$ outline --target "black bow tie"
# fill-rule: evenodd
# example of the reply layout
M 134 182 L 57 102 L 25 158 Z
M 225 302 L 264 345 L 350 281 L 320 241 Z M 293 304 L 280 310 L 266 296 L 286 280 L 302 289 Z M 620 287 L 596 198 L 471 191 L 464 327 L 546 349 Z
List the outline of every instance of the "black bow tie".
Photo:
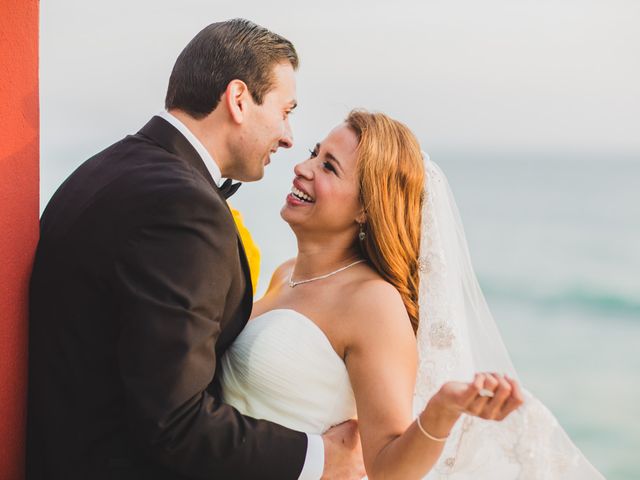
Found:
M 240 188 L 241 184 L 240 182 L 233 184 L 231 179 L 226 179 L 223 183 L 219 188 L 221 194 L 227 199 L 233 195 Z

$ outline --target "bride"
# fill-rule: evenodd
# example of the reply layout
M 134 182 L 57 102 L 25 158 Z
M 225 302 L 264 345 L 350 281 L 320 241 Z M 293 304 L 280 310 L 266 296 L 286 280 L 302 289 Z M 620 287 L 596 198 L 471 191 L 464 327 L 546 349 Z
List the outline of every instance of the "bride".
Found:
M 532 479 L 582 479 L 603 478 L 576 449 L 548 410 L 535 398 L 519 387 L 514 369 L 478 285 L 470 263 L 464 233 L 446 179 L 438 167 L 422 154 L 416 138 L 404 125 L 384 115 L 355 110 L 310 152 L 310 158 L 296 166 L 293 187 L 280 214 L 298 238 L 298 256 L 277 268 L 264 297 L 254 305 L 252 319 L 222 360 L 223 399 L 246 415 L 270 420 L 300 431 L 323 434 L 330 427 L 357 416 L 366 470 L 369 478 Z

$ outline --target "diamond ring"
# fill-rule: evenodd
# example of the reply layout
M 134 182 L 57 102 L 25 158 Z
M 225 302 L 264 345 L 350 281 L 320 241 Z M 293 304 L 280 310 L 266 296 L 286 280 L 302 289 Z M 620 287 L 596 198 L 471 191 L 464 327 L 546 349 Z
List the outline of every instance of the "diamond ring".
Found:
M 494 397 L 494 392 L 491 391 L 483 388 L 484 389 L 480 389 L 479 394 L 479 396 L 484 397 Z

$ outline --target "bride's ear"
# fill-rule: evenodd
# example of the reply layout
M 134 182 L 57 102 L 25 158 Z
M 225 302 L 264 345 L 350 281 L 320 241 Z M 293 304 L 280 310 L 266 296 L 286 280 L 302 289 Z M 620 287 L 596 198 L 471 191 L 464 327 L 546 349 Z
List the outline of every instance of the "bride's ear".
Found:
M 234 79 L 228 84 L 223 97 L 223 101 L 225 102 L 231 118 L 234 123 L 241 124 L 243 121 L 245 116 L 248 100 L 250 96 L 250 93 L 246 84 L 241 80 Z
M 362 224 L 366 223 L 367 218 L 366 217 L 366 212 L 363 208 L 358 214 L 355 220 L 357 224 Z

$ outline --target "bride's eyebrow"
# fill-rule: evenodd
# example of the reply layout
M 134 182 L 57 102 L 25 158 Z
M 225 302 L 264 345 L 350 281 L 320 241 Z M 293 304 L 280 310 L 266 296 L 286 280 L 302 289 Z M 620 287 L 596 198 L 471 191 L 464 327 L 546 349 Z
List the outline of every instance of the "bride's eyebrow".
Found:
M 332 153 L 325 151 L 324 154 L 329 160 L 337 164 L 337 165 L 343 173 L 345 171 L 342 167 L 340 162 Z M 319 154 L 321 146 L 322 145 L 319 141 L 316 145 L 316 150 L 318 154 Z
M 325 152 L 325 156 L 331 161 L 337 164 L 337 165 L 340 169 L 340 170 L 344 171 L 341 165 L 339 160 L 332 154 L 329 152 Z

